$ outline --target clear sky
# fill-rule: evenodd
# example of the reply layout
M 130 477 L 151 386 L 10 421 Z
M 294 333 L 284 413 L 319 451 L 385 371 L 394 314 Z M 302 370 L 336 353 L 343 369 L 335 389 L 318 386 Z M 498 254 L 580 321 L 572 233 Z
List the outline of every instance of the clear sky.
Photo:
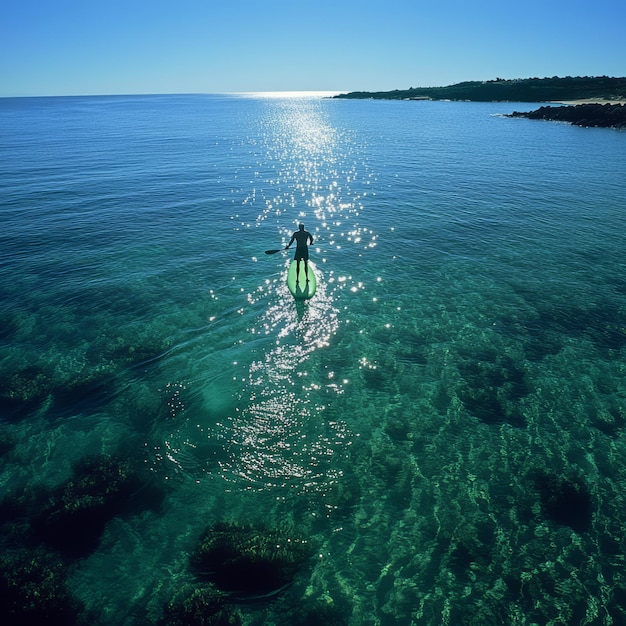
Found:
M 555 76 L 626 76 L 626 2 L 620 0 L 369 0 L 0 0 L 0 96 L 168 93 L 198 93 L 311 90 L 318 91 L 388 90 L 422 86 L 440 86 L 468 80 Z

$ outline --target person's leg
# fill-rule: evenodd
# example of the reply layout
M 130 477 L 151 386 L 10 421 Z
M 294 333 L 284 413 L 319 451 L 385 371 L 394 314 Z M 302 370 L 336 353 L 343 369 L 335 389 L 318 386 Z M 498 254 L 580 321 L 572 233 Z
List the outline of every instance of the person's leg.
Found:
M 306 282 L 309 282 L 308 273 L 308 259 L 305 259 L 304 262 L 304 266 L 305 272 Z

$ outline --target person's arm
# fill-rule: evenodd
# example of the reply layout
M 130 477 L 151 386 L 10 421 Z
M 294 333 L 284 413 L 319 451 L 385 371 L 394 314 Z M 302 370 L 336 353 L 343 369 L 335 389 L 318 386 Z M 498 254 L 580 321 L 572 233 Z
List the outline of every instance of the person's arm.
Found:
M 309 245 L 312 245 L 314 241 L 313 238 L 312 234 L 309 233 L 309 237 L 310 243 Z
M 284 249 L 289 249 L 289 248 L 293 242 L 295 238 L 295 233 L 291 238 L 288 244 Z

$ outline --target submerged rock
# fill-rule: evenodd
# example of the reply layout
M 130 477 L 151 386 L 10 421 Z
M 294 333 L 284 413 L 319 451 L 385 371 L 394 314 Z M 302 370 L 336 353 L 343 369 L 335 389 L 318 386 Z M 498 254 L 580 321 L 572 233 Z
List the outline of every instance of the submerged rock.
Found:
M 212 582 L 222 591 L 247 597 L 262 597 L 276 594 L 291 583 L 311 553 L 307 541 L 286 530 L 265 529 L 231 523 L 218 523 L 206 529 L 191 557 L 191 564 L 199 574 Z

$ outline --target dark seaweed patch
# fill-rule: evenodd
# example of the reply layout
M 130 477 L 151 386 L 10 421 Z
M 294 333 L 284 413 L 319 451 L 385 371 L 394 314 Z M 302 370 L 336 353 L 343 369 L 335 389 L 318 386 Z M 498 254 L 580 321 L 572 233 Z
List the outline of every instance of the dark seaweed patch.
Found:
M 465 581 L 469 580 L 469 573 L 472 567 L 477 567 L 484 568 L 488 567 L 491 561 L 491 553 L 487 546 L 485 546 L 475 541 L 470 542 L 464 541 L 457 544 L 450 555 L 449 564 L 450 569 L 458 579 Z
M 50 416 L 57 417 L 72 412 L 93 411 L 111 399 L 114 393 L 114 377 L 108 372 L 95 368 L 63 383 L 57 383 L 47 371 L 37 365 L 29 365 L 19 370 L 0 373 L 0 415 L 6 420 L 15 422 L 27 417 L 42 406 L 43 402 L 51 398 L 52 400 Z
M 540 320 L 543 325 L 556 331 L 573 338 L 588 338 L 598 348 L 604 350 L 618 350 L 626 345 L 626 314 L 612 301 L 605 301 L 586 308 L 575 306 L 559 306 L 544 309 L 541 313 Z
M 523 427 L 525 423 L 525 418 L 519 406 L 519 400 L 529 394 L 529 389 L 526 383 L 524 371 L 518 367 L 510 357 L 504 356 L 498 356 L 492 361 L 471 361 L 460 364 L 461 374 L 466 383 L 466 387 L 459 394 L 464 405 L 469 412 L 483 422 L 490 425 L 506 423 L 516 427 Z
M 463 532 L 450 553 L 448 562 L 450 570 L 458 578 L 465 581 L 469 580 L 469 573 L 474 568 L 487 569 L 492 561 L 495 542 L 495 525 L 491 520 L 483 519 L 477 521 L 476 525 L 468 525 Z
M 278 593 L 292 582 L 297 573 L 311 554 L 310 547 L 306 541 L 292 533 L 281 529 L 269 529 L 229 523 L 218 523 L 206 529 L 191 556 L 191 564 L 200 577 L 205 577 L 222 591 L 244 598 L 271 596 Z
M 363 368 L 363 376 L 367 387 L 375 391 L 382 391 L 386 388 L 387 384 L 387 380 L 385 374 L 381 369 L 375 368 Z
M 426 365 L 428 361 L 428 356 L 429 342 L 423 337 L 412 332 L 407 332 L 403 337 L 401 342 L 398 347 L 397 357 L 400 362 L 416 365 Z
M 562 301 L 554 302 L 541 300 L 537 294 L 533 294 L 533 300 L 530 304 L 535 309 L 535 315 L 519 316 L 503 318 L 495 327 L 504 335 L 522 341 L 526 357 L 532 361 L 538 361 L 548 356 L 559 352 L 568 339 L 588 339 L 598 350 L 605 351 L 619 350 L 626 346 L 626 310 L 615 301 L 605 299 L 593 304 L 581 306 Z
M 71 556 L 84 556 L 96 548 L 99 542 L 102 531 L 109 520 L 127 509 L 132 496 L 143 486 L 138 474 L 131 463 L 123 459 L 107 455 L 98 455 L 83 459 L 74 466 L 72 477 L 49 494 L 47 504 L 38 512 L 33 521 L 33 526 L 40 538 L 49 545 Z M 141 501 L 142 507 L 147 502 Z
M 101 376 L 94 375 L 84 378 L 76 378 L 63 387 L 55 390 L 54 399 L 54 412 L 56 416 L 69 413 L 92 412 L 98 409 L 113 397 L 114 389 L 112 376 L 106 374 Z
M 590 417 L 590 422 L 592 426 L 610 437 L 616 437 L 623 429 L 626 423 L 626 417 L 624 417 L 617 406 L 611 406 L 605 411 L 593 411 Z
M 373 453 L 371 470 L 374 475 L 383 481 L 386 486 L 386 491 L 388 503 L 399 508 L 406 508 L 410 503 L 412 495 L 411 480 L 412 482 L 412 473 L 410 463 L 390 450 L 384 449 Z
M 532 475 L 534 485 L 539 494 L 543 513 L 546 518 L 560 525 L 568 526 L 578 533 L 587 532 L 591 527 L 593 509 L 591 495 L 583 480 L 577 478 L 571 479 L 549 475 L 539 470 Z
M 12 421 L 19 421 L 36 410 L 51 392 L 51 380 L 47 372 L 38 366 L 30 365 L 15 371 L 5 372 L 0 373 L 0 413 L 3 418 Z
M 0 620 L 4 626 L 15 626 L 27 624 L 44 624 L 52 626 L 69 626 L 73 624 L 92 623 L 84 614 L 84 605 L 71 594 L 67 582 L 67 574 L 66 567 L 58 556 L 41 549 L 32 551 L 26 550 L 15 553 L 6 553 L 0 556 Z

